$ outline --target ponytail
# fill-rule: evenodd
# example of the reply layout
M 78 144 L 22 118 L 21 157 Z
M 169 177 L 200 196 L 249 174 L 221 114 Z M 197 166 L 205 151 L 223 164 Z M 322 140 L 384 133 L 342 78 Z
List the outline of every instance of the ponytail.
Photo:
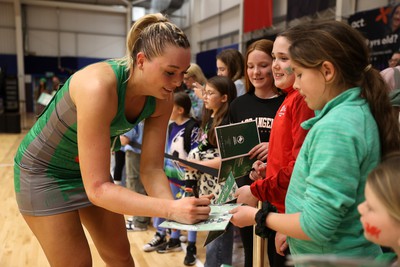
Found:
M 126 53 L 124 57 L 118 60 L 121 64 L 126 66 L 126 70 L 128 71 L 134 67 L 136 55 L 142 51 L 149 60 L 155 57 L 160 56 L 164 53 L 165 49 L 169 45 L 185 48 L 190 48 L 190 44 L 186 36 L 181 29 L 167 19 L 164 15 L 159 13 L 155 14 L 149 14 L 142 17 L 133 24 L 127 36 L 126 45 Z
M 361 85 L 362 91 L 362 95 L 368 102 L 372 113 L 378 126 L 380 137 L 382 157 L 393 151 L 400 150 L 400 127 L 397 118 L 392 110 L 392 108 L 389 97 L 389 88 L 388 86 L 380 74 L 376 69 L 371 68 L 369 69 L 365 69 L 364 74 L 365 78 L 363 80 Z

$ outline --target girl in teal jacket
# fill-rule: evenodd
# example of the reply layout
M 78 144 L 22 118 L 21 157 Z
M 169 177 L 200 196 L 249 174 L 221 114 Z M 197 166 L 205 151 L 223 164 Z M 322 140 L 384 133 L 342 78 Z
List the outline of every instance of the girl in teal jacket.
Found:
M 364 199 L 364 191 L 367 175 L 380 161 L 381 155 L 400 148 L 400 139 L 399 126 L 391 110 L 388 95 L 388 89 L 380 75 L 368 62 L 369 56 L 365 40 L 362 35 L 347 24 L 335 21 L 326 21 L 303 24 L 288 30 L 284 35 L 291 44 L 289 49 L 292 68 L 296 76 L 294 87 L 303 97 L 309 108 L 315 110 L 316 116 L 302 123 L 302 127 L 309 130 L 296 161 L 286 198 L 286 214 L 278 214 L 266 209 L 258 210 L 251 207 L 240 207 L 233 211 L 232 223 L 241 226 L 257 223 L 256 231 L 262 235 L 270 228 L 288 236 L 287 240 L 292 254 L 334 254 L 359 257 L 375 257 L 381 253 L 380 247 L 366 240 L 363 235 L 357 207 Z

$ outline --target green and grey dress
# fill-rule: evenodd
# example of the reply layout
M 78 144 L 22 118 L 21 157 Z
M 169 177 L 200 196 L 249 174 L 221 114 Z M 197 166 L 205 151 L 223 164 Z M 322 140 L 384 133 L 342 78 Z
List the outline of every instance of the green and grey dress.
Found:
M 18 206 L 22 214 L 37 216 L 51 215 L 70 211 L 92 205 L 87 196 L 84 188 L 80 170 L 77 141 L 77 114 L 76 107 L 72 101 L 69 90 L 70 78 L 65 84 L 55 95 L 21 143 L 17 151 L 14 161 L 14 184 Z M 118 106 L 118 111 L 110 126 L 111 150 L 120 149 L 119 136 L 132 128 L 138 123 L 151 115 L 155 111 L 155 97 L 147 97 L 144 107 L 141 113 L 133 124 L 128 121 L 125 116 L 125 97 L 127 73 L 124 67 L 111 60 L 109 62 L 117 78 Z

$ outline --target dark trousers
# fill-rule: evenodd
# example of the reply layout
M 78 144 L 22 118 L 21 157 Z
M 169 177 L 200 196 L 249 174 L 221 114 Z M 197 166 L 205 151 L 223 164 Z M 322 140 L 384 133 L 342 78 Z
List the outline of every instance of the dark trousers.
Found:
M 125 152 L 124 152 L 120 150 L 114 152 L 115 161 L 115 165 L 113 179 L 116 181 L 121 181 L 122 179 L 122 174 L 125 163 Z
M 244 267 L 252 267 L 253 265 L 253 226 L 249 226 L 247 227 L 239 228 L 242 242 L 244 251 Z M 237 186 L 240 187 L 245 185 L 249 185 L 253 182 L 248 176 L 241 177 L 237 179 L 236 180 Z
M 253 265 L 253 226 L 246 226 L 248 227 L 239 228 L 244 251 L 244 267 L 252 267 Z

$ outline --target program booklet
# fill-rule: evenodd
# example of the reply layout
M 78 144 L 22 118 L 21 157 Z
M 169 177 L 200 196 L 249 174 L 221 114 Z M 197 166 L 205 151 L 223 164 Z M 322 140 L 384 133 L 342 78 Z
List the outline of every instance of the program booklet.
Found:
M 161 227 L 181 230 L 194 231 L 224 231 L 228 224 L 232 216 L 229 212 L 231 210 L 238 206 L 242 204 L 231 203 L 229 204 L 220 204 L 210 205 L 211 211 L 207 220 L 194 224 L 188 225 L 190 224 L 184 224 L 173 221 L 166 220 L 159 225 Z
M 228 177 L 231 172 L 235 179 L 245 176 L 250 172 L 252 165 L 256 160 L 256 158 L 250 159 L 249 152 L 252 148 L 260 143 L 260 139 L 258 130 L 255 119 L 251 121 L 236 123 L 220 126 L 215 128 L 218 147 L 220 151 L 221 159 L 221 163 L 218 174 L 219 182 L 224 182 Z

